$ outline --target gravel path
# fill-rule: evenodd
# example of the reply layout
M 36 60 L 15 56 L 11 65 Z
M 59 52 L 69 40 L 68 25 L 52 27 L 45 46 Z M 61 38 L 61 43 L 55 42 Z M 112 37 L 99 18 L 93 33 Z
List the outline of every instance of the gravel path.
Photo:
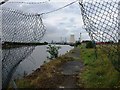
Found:
M 60 70 L 63 75 L 74 75 L 78 74 L 83 66 L 83 64 L 79 61 L 71 61 L 67 62 L 60 67 Z

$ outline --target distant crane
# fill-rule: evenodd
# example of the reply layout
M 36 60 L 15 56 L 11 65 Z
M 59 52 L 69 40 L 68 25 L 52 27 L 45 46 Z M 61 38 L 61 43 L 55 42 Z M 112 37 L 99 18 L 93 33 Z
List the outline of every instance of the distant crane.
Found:
M 81 34 L 80 32 L 79 42 L 81 43 Z

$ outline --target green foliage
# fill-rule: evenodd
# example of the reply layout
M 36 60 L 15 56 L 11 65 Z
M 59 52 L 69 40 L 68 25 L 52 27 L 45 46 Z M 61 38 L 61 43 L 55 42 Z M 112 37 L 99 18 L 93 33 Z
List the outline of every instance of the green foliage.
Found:
M 47 51 L 50 55 L 51 56 L 47 58 L 52 59 L 59 57 L 58 56 L 58 50 L 62 47 L 53 45 L 48 45 L 47 50 Z
M 86 43 L 86 48 L 94 48 L 94 43 L 91 41 L 90 41 Z
M 47 43 L 49 42 L 44 42 L 45 45 L 49 44 Z
M 82 80 L 85 88 L 120 88 L 120 73 L 117 71 L 109 60 L 105 52 L 104 52 L 100 49 L 98 49 L 98 56 L 97 60 L 95 59 L 94 50 L 95 49 L 87 49 L 82 46 L 81 46 L 82 48 L 80 49 L 81 55 L 84 65 L 85 65 L 84 70 L 82 74 L 80 74 L 80 80 L 79 80 L 80 82 L 82 78 Z
M 76 47 L 82 44 L 78 41 L 76 41 L 75 44 Z

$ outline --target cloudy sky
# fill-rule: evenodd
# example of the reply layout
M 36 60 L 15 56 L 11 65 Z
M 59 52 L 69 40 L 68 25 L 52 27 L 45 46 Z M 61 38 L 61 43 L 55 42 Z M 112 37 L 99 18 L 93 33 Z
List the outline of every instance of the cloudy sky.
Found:
M 70 35 L 73 34 L 75 35 L 75 38 L 77 41 L 80 36 L 80 33 L 82 33 L 82 40 L 86 40 L 90 39 L 88 34 L 87 33 L 83 28 L 84 26 L 81 14 L 80 8 L 78 2 L 75 3 L 65 8 L 55 12 L 47 14 L 44 14 L 42 17 L 43 22 L 46 28 L 46 33 L 42 41 L 46 41 L 51 42 L 52 40 L 54 41 L 58 41 L 65 40 L 66 37 L 67 39 L 67 41 L 69 41 Z M 44 13 L 52 11 L 64 6 L 74 1 L 74 0 L 41 0 L 10 0 L 5 4 L 4 3 L 3 7 L 6 7 L 23 11 L 23 12 L 36 13 Z M 107 20 L 112 22 L 113 19 L 109 17 L 114 17 L 114 19 L 116 15 L 117 17 L 117 13 L 115 11 L 112 16 L 112 11 L 108 10 L 107 9 L 110 9 L 103 6 L 100 7 L 104 8 L 104 7 L 106 8 L 107 12 L 104 11 L 104 9 L 102 13 L 98 12 L 100 18 L 97 17 L 99 16 L 92 15 L 91 17 L 97 18 L 95 19 L 97 20 L 105 17 Z M 43 2 L 45 3 L 33 4 L 19 3 L 15 3 L 16 2 L 23 2 L 21 1 L 30 3 L 32 2 L 36 3 L 39 2 Z M 106 21 L 106 22 L 108 21 L 104 19 L 103 22 L 106 24 L 104 25 L 111 26 L 111 23 L 113 27 L 114 27 L 112 23 L 109 22 L 110 25 L 104 22 Z M 93 1 L 91 2 L 98 1 L 102 1 L 100 0 L 82 0 L 85 1 Z M 101 0 L 104 1 L 119 1 L 117 0 Z M 116 10 L 117 8 L 117 6 L 113 8 L 114 7 L 107 5 L 110 7 Z M 95 11 L 91 11 L 96 13 L 97 10 L 93 10 Z M 97 26 L 99 23 L 102 24 L 101 22 L 98 22 Z M 87 5 L 89 7 L 93 7 L 88 5 Z M 14 3 L 9 3 L 10 2 L 14 2 Z M 101 11 L 101 8 L 97 8 L 100 9 Z M 105 31 L 104 29 L 101 30 Z M 103 15 L 104 12 L 104 17 Z M 107 15 L 107 18 L 106 17 Z
M 87 33 L 82 27 L 83 27 L 83 23 L 80 9 L 78 2 L 75 3 L 65 8 L 58 11 L 52 13 L 46 14 L 42 16 L 43 22 L 46 28 L 46 33 L 42 41 L 47 41 L 51 42 L 52 40 L 56 41 L 60 41 L 62 37 L 63 41 L 66 37 L 68 42 L 69 41 L 70 35 L 73 34 L 75 35 L 75 39 L 78 40 L 80 33 L 82 33 L 82 40 L 90 39 L 89 38 L 89 37 Z M 63 1 L 59 0 L 51 0 L 49 1 L 44 2 L 46 3 L 37 4 L 33 4 L 17 3 L 8 3 L 8 1 L 5 5 L 4 3 L 4 7 L 7 7 L 19 10 L 26 12 L 35 13 L 42 13 L 51 11 L 61 7 L 74 1 L 72 0 L 67 0 Z M 19 0 L 9 0 L 9 2 L 13 1 L 14 2 L 22 2 L 22 0 L 18 1 Z M 46 0 L 34 0 L 34 2 L 43 2 Z M 26 0 L 26 1 L 24 0 L 24 2 L 33 2 L 33 0 Z

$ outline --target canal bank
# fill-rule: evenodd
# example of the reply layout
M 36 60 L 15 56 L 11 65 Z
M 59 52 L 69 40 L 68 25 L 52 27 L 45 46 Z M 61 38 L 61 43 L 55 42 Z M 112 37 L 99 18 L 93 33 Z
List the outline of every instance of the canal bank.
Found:
M 41 66 L 46 62 L 52 61 L 47 58 L 48 56 L 49 58 L 49 53 L 47 51 L 47 47 L 49 46 L 46 45 L 44 46 L 36 46 L 32 53 L 26 58 L 24 58 L 26 59 L 22 61 L 17 68 L 16 72 L 15 72 L 13 77 L 16 79 L 17 78 L 21 78 L 25 75 L 28 75 L 32 73 L 38 68 L 40 68 L 40 66 Z M 73 49 L 74 48 L 68 45 L 56 45 L 61 47 L 60 51 L 59 49 L 59 53 L 58 56 L 64 55 L 66 53 Z M 16 59 L 17 61 L 17 56 Z
M 106 54 L 99 49 L 98 50 L 97 55 L 98 53 L 98 57 L 96 60 L 95 55 L 94 48 L 87 48 L 83 45 L 79 46 L 81 47 L 76 47 L 64 55 L 61 56 L 43 65 L 38 69 L 31 74 L 27 76 L 20 80 L 17 80 L 15 81 L 19 89 L 20 88 L 70 88 L 68 89 L 73 88 L 120 88 L 120 73 L 117 71 L 115 69 L 112 64 L 108 59 Z
M 31 88 L 29 87 L 34 88 L 79 88 L 77 84 L 77 78 L 80 71 L 82 71 L 83 65 L 81 60 L 80 59 L 80 49 L 79 47 L 75 47 L 75 48 L 64 55 L 61 56 L 55 59 L 50 61 L 50 62 L 44 64 L 39 68 L 36 70 L 31 74 L 27 76 L 26 75 L 23 79 L 17 80 L 15 81 L 19 89 L 20 88 Z

